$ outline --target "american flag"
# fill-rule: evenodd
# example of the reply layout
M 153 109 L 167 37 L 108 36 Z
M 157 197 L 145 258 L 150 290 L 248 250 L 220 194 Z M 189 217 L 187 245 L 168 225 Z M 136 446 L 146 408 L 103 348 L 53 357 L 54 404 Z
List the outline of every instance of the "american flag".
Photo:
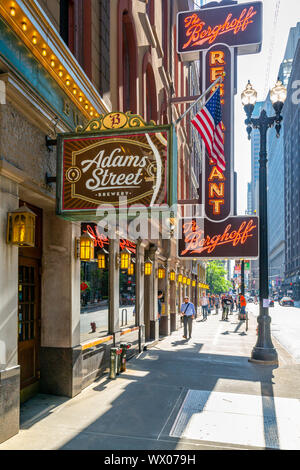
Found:
M 226 167 L 224 152 L 224 138 L 220 97 L 220 88 L 218 87 L 217 89 L 209 99 L 206 104 L 195 116 L 191 122 L 196 128 L 204 141 L 207 150 L 210 157 L 216 165 L 219 171 L 224 172 Z

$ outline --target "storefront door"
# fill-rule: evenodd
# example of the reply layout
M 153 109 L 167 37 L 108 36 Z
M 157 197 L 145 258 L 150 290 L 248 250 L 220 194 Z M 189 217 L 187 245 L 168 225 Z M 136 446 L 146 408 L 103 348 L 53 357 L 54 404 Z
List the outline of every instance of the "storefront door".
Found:
M 21 379 L 21 403 L 30 398 L 38 392 L 39 388 L 40 367 L 39 363 L 41 319 L 41 279 L 40 281 L 42 250 L 42 210 L 36 207 L 26 203 L 29 208 L 36 213 L 36 222 L 35 247 L 31 248 L 19 248 L 18 300 L 18 364 L 20 365 Z M 20 206 L 25 202 L 20 201 Z
M 18 360 L 21 370 L 21 391 L 24 390 L 23 395 L 24 401 L 38 390 L 39 370 L 40 327 L 40 297 L 39 274 L 39 265 L 38 260 L 27 258 L 19 258 L 19 274 L 18 293 L 19 297 L 18 308 L 18 337 L 19 341 L 18 354 Z

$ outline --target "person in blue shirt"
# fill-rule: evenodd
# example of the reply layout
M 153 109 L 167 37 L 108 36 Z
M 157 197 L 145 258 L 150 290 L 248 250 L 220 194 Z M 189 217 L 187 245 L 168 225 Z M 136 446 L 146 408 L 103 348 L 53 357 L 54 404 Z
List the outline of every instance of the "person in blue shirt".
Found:
M 158 292 L 158 318 L 159 322 L 161 318 L 162 309 L 163 293 L 160 289 Z
M 192 328 L 192 323 L 195 316 L 195 308 L 193 303 L 189 301 L 189 297 L 184 297 L 184 302 L 181 306 L 181 314 L 183 317 L 184 329 L 184 333 L 183 337 L 187 340 L 187 328 L 189 331 L 189 339 L 191 338 Z

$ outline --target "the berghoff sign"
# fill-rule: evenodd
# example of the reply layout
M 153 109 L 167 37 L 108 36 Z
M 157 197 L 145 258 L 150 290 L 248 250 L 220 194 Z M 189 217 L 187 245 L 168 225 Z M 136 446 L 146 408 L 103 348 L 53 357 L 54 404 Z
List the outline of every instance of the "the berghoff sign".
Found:
M 260 51 L 262 40 L 262 2 L 250 2 L 241 4 L 211 8 L 203 8 L 194 12 L 188 11 L 178 13 L 177 20 L 177 45 L 179 54 L 194 53 L 204 50 L 215 44 L 221 43 L 231 47 L 237 48 L 237 54 L 243 54 L 256 53 Z M 187 60 L 191 60 L 196 57 L 189 56 Z
M 206 258 L 210 259 L 219 258 L 223 259 L 226 258 L 256 258 L 258 255 L 258 217 L 244 217 L 239 216 L 235 217 L 229 217 L 225 222 L 213 222 L 203 218 L 190 218 L 181 220 L 181 238 L 179 242 L 178 256 L 181 258 Z

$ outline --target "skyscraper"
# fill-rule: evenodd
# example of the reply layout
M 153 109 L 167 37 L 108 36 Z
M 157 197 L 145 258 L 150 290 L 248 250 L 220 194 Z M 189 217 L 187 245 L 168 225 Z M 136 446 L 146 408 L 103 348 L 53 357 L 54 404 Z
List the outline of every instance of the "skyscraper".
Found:
M 286 130 L 286 123 L 284 122 L 279 139 L 277 138 L 275 130 L 270 130 L 268 134 L 268 222 L 269 260 L 269 270 L 270 288 L 272 285 L 273 290 L 280 290 L 284 281 L 285 265 L 285 205 L 284 200 L 285 196 L 284 183 L 284 134 Z M 300 38 L 300 22 L 295 27 L 291 28 L 289 34 L 284 57 L 279 69 L 278 76 L 285 86 L 288 86 L 290 76 L 292 71 L 293 61 L 298 39 Z M 268 115 L 274 115 L 269 93 L 264 104 L 264 108 Z

